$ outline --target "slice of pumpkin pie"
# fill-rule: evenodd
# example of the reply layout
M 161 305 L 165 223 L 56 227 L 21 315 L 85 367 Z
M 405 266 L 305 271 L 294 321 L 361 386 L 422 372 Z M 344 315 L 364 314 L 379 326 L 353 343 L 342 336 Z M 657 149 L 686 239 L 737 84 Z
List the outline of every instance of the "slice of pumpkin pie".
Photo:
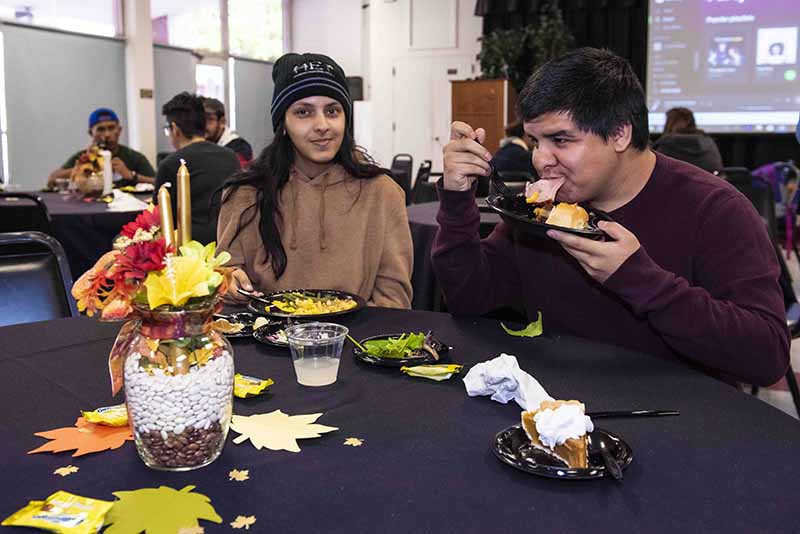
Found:
M 585 415 L 585 405 L 577 400 L 546 400 L 541 402 L 538 409 L 522 412 L 521 417 L 522 426 L 534 447 L 541 449 L 553 455 L 564 462 L 571 468 L 588 468 L 588 454 L 587 433 L 594 431 L 594 426 L 590 418 Z

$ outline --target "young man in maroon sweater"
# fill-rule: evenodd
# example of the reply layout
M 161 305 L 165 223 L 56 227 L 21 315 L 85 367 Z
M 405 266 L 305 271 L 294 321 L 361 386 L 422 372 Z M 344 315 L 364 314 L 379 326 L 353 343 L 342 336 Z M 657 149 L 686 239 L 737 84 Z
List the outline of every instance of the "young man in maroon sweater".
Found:
M 522 309 L 533 319 L 540 310 L 547 329 L 686 361 L 725 381 L 769 385 L 780 379 L 788 367 L 789 341 L 777 261 L 764 224 L 746 197 L 726 182 L 691 165 L 654 153 L 648 147 L 647 111 L 643 91 L 628 62 L 608 51 L 582 48 L 542 67 L 530 78 L 520 96 L 520 110 L 526 132 L 534 141 L 533 164 L 542 179 L 565 179 L 555 200 L 587 203 L 610 214 L 614 221 L 599 224 L 611 239 L 601 242 L 551 230 L 547 239 L 524 236 L 502 222 L 487 239 L 479 240 L 479 211 L 474 198 L 476 175 L 489 175 L 490 152 L 482 146 L 485 131 L 457 121 L 452 125 L 451 140 L 444 149 L 444 176 L 440 183 L 439 230 L 432 253 L 435 270 L 452 313 L 481 314 L 506 305 Z

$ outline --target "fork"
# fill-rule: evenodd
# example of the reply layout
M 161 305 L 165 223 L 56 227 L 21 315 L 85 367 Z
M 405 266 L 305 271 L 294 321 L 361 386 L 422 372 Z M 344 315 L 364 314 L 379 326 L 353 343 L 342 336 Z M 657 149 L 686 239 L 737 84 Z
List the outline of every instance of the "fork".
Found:
M 503 197 L 512 197 L 516 195 L 504 182 L 499 176 L 492 162 L 487 162 L 490 167 L 490 180 L 496 193 Z

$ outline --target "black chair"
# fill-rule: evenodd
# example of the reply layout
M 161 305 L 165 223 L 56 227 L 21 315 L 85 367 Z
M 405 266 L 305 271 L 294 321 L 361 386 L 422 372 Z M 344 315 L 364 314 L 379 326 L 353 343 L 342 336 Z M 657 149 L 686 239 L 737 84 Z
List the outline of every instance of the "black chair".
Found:
M 421 188 L 425 187 L 423 184 L 427 183 L 431 172 L 432 164 L 431 160 L 424 160 L 419 168 L 411 191 L 410 200 L 410 204 L 419 203 L 416 196 Z
M 751 175 L 747 172 L 727 173 L 726 179 L 749 199 L 767 226 L 781 270 L 779 281 L 783 293 L 787 325 L 793 339 L 800 337 L 800 305 L 793 289 L 790 272 L 777 244 L 777 228 L 774 199 L 772 190 L 767 183 L 757 177 Z M 800 417 L 800 391 L 791 363 L 786 372 L 785 378 L 797 412 Z M 758 393 L 758 386 L 752 386 L 751 393 L 755 395 Z
M 413 169 L 413 157 L 409 154 L 398 154 L 393 157 L 391 168 L 392 178 L 403 188 L 406 196 L 406 205 L 411 205 L 411 177 Z
M 769 184 L 759 177 L 753 175 L 746 173 L 727 174 L 726 180 L 749 199 L 766 224 L 770 238 L 776 243 L 778 232 L 774 198 L 772 190 Z
M 775 244 L 775 250 L 777 258 L 781 268 L 779 282 L 783 293 L 785 308 L 787 326 L 790 332 L 792 340 L 797 339 L 800 335 L 800 304 L 794 291 L 791 281 L 791 277 L 786 263 L 780 251 L 779 247 Z M 788 388 L 793 400 L 797 414 L 800 416 L 800 389 L 794 372 L 790 362 L 785 377 Z M 757 395 L 759 389 L 756 385 L 751 388 L 751 394 Z
M 52 221 L 47 207 L 39 196 L 27 193 L 0 192 L 0 232 L 10 232 L 33 231 L 52 235 Z
M 415 183 L 414 199 L 413 199 L 416 204 L 438 201 L 437 181 L 442 177 L 443 173 L 429 173 L 427 180 Z
M 534 181 L 534 176 L 528 172 L 514 171 L 498 171 L 498 175 L 504 182 L 509 183 L 525 183 L 530 181 Z
M 68 263 L 62 247 L 56 239 L 39 232 L 17 232 L 15 233 L 0 233 L 0 311 L 0 326 L 53 319 L 78 315 L 76 304 L 70 293 L 72 280 Z

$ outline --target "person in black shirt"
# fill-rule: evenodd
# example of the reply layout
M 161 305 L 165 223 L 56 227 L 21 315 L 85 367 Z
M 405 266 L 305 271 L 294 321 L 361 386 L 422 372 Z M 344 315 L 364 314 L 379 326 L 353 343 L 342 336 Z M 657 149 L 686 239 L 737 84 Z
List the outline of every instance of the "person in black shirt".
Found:
M 720 171 L 723 167 L 722 158 L 715 141 L 702 130 L 697 128 L 693 112 L 687 108 L 678 107 L 669 109 L 666 113 L 666 120 L 663 135 L 652 145 L 654 150 L 670 157 L 690 163 L 709 172 Z
M 239 159 L 240 163 L 243 168 L 247 166 L 253 157 L 253 151 L 251 145 L 234 131 L 227 127 L 227 121 L 224 104 L 218 100 L 213 98 L 204 98 L 204 105 L 206 121 L 205 134 L 206 140 L 234 151 Z
M 533 166 L 531 149 L 526 137 L 521 120 L 506 126 L 505 131 L 506 136 L 500 143 L 500 147 L 492 158 L 492 162 L 496 171 L 501 172 L 507 171 L 519 173 L 526 173 L 533 177 L 537 176 Z
M 204 136 L 206 123 L 202 97 L 183 92 L 175 96 L 163 106 L 162 111 L 168 121 L 163 130 L 169 137 L 176 151 L 164 159 L 159 166 L 156 176 L 154 202 L 157 202 L 158 189 L 165 183 L 170 183 L 173 213 L 177 213 L 177 200 L 176 177 L 182 159 L 186 162 L 190 175 L 192 212 L 192 239 L 205 244 L 216 240 L 217 218 L 211 207 L 211 200 L 214 193 L 232 174 L 240 169 L 239 159 L 233 151 L 207 141 Z

